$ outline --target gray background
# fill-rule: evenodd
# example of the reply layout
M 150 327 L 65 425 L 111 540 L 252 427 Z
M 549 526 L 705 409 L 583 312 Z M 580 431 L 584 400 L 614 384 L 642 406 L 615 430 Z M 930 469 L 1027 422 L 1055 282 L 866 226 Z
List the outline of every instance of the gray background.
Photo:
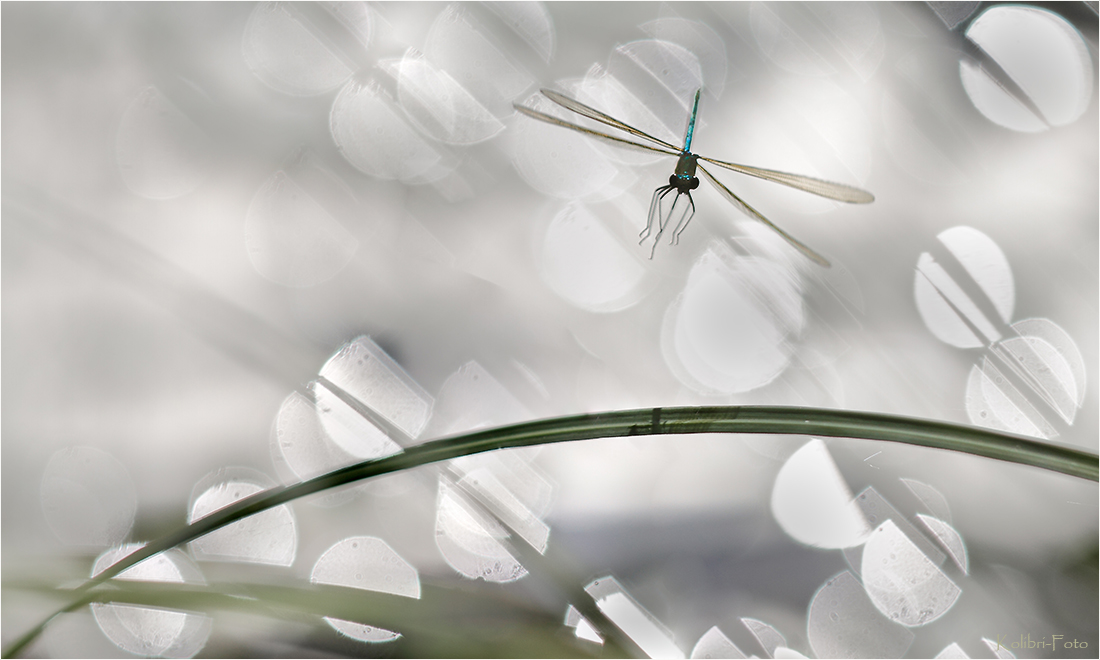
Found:
M 1015 319 L 1045 317 L 1063 327 L 1081 350 L 1089 379 L 1084 404 L 1058 441 L 1097 450 L 1097 90 L 1080 120 L 1039 133 L 1018 133 L 990 123 L 968 100 L 958 78 L 957 36 L 924 4 L 874 4 L 870 10 L 883 53 L 862 69 L 851 66 L 843 42 L 820 16 L 798 7 L 778 8 L 791 31 L 835 73 L 818 77 L 789 71 L 760 45 L 749 4 L 552 3 L 546 6 L 557 42 L 553 58 L 543 63 L 479 5 L 462 5 L 526 69 L 535 83 L 515 100 L 608 62 L 617 45 L 649 37 L 639 26 L 659 18 L 679 17 L 704 23 L 723 40 L 728 66 L 721 97 L 705 96 L 695 147 L 706 155 L 781 169 L 794 168 L 754 147 L 743 109 L 775 107 L 776 89 L 798 90 L 827 80 L 848 94 L 865 117 L 870 171 L 859 183 L 878 197 L 874 205 L 803 214 L 772 189 L 721 177 L 785 228 L 836 261 L 832 272 L 803 269 L 814 331 L 802 339 L 828 347 L 830 382 L 804 390 L 809 370 L 791 370 L 763 389 L 728 395 L 702 395 L 679 382 L 661 358 L 660 321 L 710 240 L 738 242 L 740 214 L 711 191 L 696 195 L 700 210 L 679 247 L 661 246 L 647 268 L 647 294 L 621 312 L 589 313 L 558 297 L 541 279 L 538 245 L 547 222 L 566 202 L 536 192 L 513 168 L 508 137 L 520 118 L 504 116 L 505 131 L 479 144 L 446 146 L 468 188 L 464 194 L 367 176 L 343 159 L 328 131 L 329 111 L 338 89 L 307 98 L 278 93 L 257 79 L 241 56 L 241 41 L 253 4 L 3 3 L 3 574 L 86 554 L 62 544 L 46 525 L 39 500 L 40 478 L 53 452 L 75 445 L 101 448 L 123 463 L 138 493 L 134 539 L 149 539 L 182 522 L 192 486 L 213 469 L 245 465 L 273 475 L 268 439 L 278 405 L 346 341 L 368 333 L 430 394 L 468 360 L 477 360 L 538 418 L 622 405 L 741 403 L 839 406 L 965 422 L 966 376 L 982 352 L 939 343 L 913 304 L 916 259 L 949 227 L 968 224 L 992 237 L 1008 258 L 1015 284 Z M 689 647 L 712 624 L 731 630 L 738 616 L 758 617 L 784 630 L 792 646 L 806 653 L 804 609 L 817 586 L 845 567 L 840 554 L 801 547 L 782 534 L 767 510 L 771 481 L 790 447 L 772 456 L 731 438 L 602 443 L 547 449 L 538 463 L 557 484 L 551 542 L 570 550 L 584 578 L 613 573 Z M 978 637 L 1026 632 L 1078 634 L 1096 648 L 1096 485 L 974 458 L 852 441 L 829 445 L 854 491 L 873 485 L 900 505 L 898 477 L 918 478 L 945 493 L 976 568 L 957 610 L 919 634 L 911 655 L 935 654 L 952 640 L 979 655 Z M 304 152 L 351 195 L 336 218 L 359 245 L 351 261 L 329 280 L 304 288 L 285 287 L 260 275 L 248 260 L 244 222 L 253 195 L 274 172 L 299 162 Z M 119 172 L 119 132 L 127 108 L 147 85 L 154 85 L 209 138 L 201 184 L 174 199 L 152 200 L 133 193 Z M 331 37 L 358 75 L 394 85 L 375 64 L 423 46 L 444 3 L 381 3 L 373 8 L 391 27 L 362 50 L 345 34 Z M 431 493 L 406 506 L 364 503 L 361 533 L 394 534 L 424 574 L 450 575 L 430 544 Z M 922 137 L 963 176 L 945 184 L 916 177 L 884 111 L 888 94 L 903 101 Z M 302 568 L 350 523 L 333 512 L 296 504 L 303 531 Z M 625 193 L 643 212 L 650 190 L 665 182 L 671 161 L 635 170 L 639 182 Z M 4 589 L 4 642 L 30 624 L 36 611 Z M 1096 15 L 1082 2 L 1064 10 L 1082 31 L 1096 76 Z M 1083 553 L 1092 572 L 1071 581 L 1059 567 Z M 225 640 L 217 624 L 206 653 L 233 653 Z

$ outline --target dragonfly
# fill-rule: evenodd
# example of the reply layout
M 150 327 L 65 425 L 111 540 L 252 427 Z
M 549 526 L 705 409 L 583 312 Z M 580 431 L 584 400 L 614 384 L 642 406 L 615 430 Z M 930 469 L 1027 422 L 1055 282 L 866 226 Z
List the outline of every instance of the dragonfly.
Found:
M 698 171 L 729 201 L 749 216 L 765 224 L 811 260 L 825 267 L 831 266 L 828 260 L 769 220 L 719 181 L 700 161 L 729 170 L 769 181 L 838 201 L 850 203 L 869 203 L 875 200 L 870 192 L 851 186 L 801 175 L 721 161 L 693 153 L 691 149 L 702 89 L 696 91 L 682 148 L 655 137 L 563 94 L 547 89 L 540 89 L 543 95 L 561 107 L 645 141 L 646 143 L 609 134 L 579 125 L 519 104 L 513 104 L 516 110 L 534 119 L 573 130 L 615 144 L 678 157 L 674 172 L 669 178 L 669 184 L 656 189 L 651 200 L 646 228 L 640 234 L 640 244 L 652 234 L 656 219 L 657 231 L 651 251 L 651 259 L 660 240 L 671 223 L 682 195 L 687 198 L 678 222 L 672 227 L 670 243 L 675 245 L 695 213 L 695 206 L 691 191 L 699 187 Z M 672 192 L 676 193 L 666 215 L 663 203 Z

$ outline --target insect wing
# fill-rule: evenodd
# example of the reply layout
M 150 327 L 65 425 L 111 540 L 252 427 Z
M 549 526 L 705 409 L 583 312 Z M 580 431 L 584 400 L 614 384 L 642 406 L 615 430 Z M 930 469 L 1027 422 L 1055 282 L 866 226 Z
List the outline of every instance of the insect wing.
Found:
M 680 149 L 673 145 L 648 134 L 608 115 L 575 100 L 549 89 L 541 89 L 541 93 L 551 100 L 567 109 L 599 122 L 627 132 L 679 153 Z
M 853 203 L 869 203 L 874 201 L 874 197 L 871 193 L 861 189 L 846 185 L 800 175 L 736 164 L 699 156 L 699 159 L 730 170 L 769 181 L 838 201 Z
M 830 262 L 822 256 L 798 240 L 770 221 L 736 195 L 720 182 L 706 169 L 701 164 L 697 167 L 713 185 L 732 203 L 748 215 L 760 221 L 775 231 L 792 245 L 813 261 L 825 267 L 830 267 Z
M 514 108 L 521 113 L 538 120 L 574 130 L 590 136 L 609 141 L 618 146 L 627 146 L 668 155 L 679 156 L 679 151 L 659 148 L 617 137 L 574 124 L 558 118 L 518 104 L 513 104 Z

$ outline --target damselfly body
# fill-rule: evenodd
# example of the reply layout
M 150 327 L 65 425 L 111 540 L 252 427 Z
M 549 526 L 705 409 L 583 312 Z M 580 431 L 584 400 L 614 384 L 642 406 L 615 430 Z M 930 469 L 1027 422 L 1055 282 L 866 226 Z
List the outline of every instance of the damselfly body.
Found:
M 850 203 L 869 203 L 875 200 L 872 194 L 859 188 L 804 176 L 721 161 L 692 153 L 691 146 L 702 90 L 696 92 L 682 148 L 659 139 L 593 108 L 552 90 L 542 89 L 542 94 L 566 109 L 649 142 L 649 144 L 608 134 L 572 123 L 519 104 L 513 104 L 517 111 L 536 119 L 567 128 L 613 143 L 679 157 L 668 184 L 655 190 L 651 201 L 646 229 L 641 232 L 641 242 L 651 235 L 657 218 L 657 230 L 651 255 L 674 216 L 681 196 L 686 196 L 687 202 L 673 228 L 670 243 L 675 244 L 695 213 L 695 207 L 691 192 L 700 184 L 695 172 L 700 172 L 731 202 L 747 214 L 768 226 L 808 257 L 822 266 L 829 266 L 828 260 L 771 222 L 715 178 L 700 161 L 835 200 Z M 673 190 L 676 195 L 666 215 L 662 203 Z

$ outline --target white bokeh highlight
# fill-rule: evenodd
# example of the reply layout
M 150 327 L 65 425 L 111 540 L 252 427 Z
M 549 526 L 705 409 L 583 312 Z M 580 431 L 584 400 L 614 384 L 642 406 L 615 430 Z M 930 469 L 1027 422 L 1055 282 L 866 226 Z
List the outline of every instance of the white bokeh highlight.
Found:
M 437 67 L 419 52 L 411 49 L 402 58 L 384 60 L 379 63 L 381 69 L 396 79 L 398 86 L 398 99 L 409 120 L 422 134 L 440 142 L 456 145 L 470 145 L 487 140 L 504 130 L 504 125 L 466 89 L 446 71 Z
M 417 570 L 393 550 L 384 540 L 375 537 L 357 536 L 341 540 L 325 551 L 314 564 L 310 578 L 312 583 L 342 586 L 420 599 L 420 582 Z M 332 617 L 323 617 L 328 624 L 343 635 L 360 641 L 374 643 L 394 641 L 399 638 L 400 634 L 386 629 Z
M 566 626 L 574 629 L 574 634 L 577 638 L 603 645 L 603 638 L 591 623 L 585 618 L 580 613 L 573 605 L 569 605 L 567 609 L 565 621 Z
M 713 626 L 703 634 L 693 648 L 690 657 L 694 659 L 725 658 L 741 659 L 747 657 L 717 626 Z
M 363 335 L 346 344 L 322 366 L 319 375 L 349 394 L 409 438 L 417 438 L 425 428 L 431 416 L 434 399 L 421 387 L 380 347 L 369 336 Z
M 947 553 L 958 568 L 965 574 L 969 574 L 969 565 L 967 548 L 959 532 L 948 523 L 935 517 L 922 514 L 916 514 L 919 520 Z
M 446 562 L 458 573 L 470 579 L 483 579 L 488 582 L 505 583 L 520 579 L 527 575 L 527 571 L 511 554 L 502 543 L 509 535 L 502 525 L 480 511 L 478 507 L 465 501 L 461 492 L 441 481 L 439 485 L 435 530 L 436 545 Z
M 91 610 L 96 623 L 107 638 L 123 651 L 137 655 L 173 658 L 189 658 L 202 650 L 211 632 L 212 620 L 205 615 L 164 609 L 112 603 L 91 603 Z M 201 577 L 193 566 L 176 550 L 154 556 L 133 566 L 116 576 L 116 580 L 175 583 L 201 582 Z M 92 570 L 93 577 L 140 549 L 145 544 L 127 544 L 106 551 L 97 557 Z
M 337 147 L 346 160 L 361 172 L 377 179 L 407 181 L 434 180 L 446 175 L 448 168 L 443 166 L 444 156 L 409 124 L 402 109 L 373 81 L 363 82 L 353 79 L 347 83 L 334 100 L 330 113 L 330 133 Z
M 977 288 L 986 296 L 998 313 L 1000 319 L 989 319 L 964 290 L 969 283 L 957 283 L 929 252 L 922 253 L 919 258 L 914 280 L 916 305 L 926 325 L 939 340 L 959 348 L 974 348 L 1000 339 L 1003 335 L 999 324 L 1009 322 L 1015 305 L 1015 286 L 1008 260 L 997 244 L 985 234 L 971 227 L 959 226 L 941 232 L 937 238 L 963 267 Z M 982 336 L 978 337 L 970 327 L 975 327 Z
M 1049 319 L 1035 318 L 1014 322 L 1011 327 L 1019 336 L 1006 338 L 1001 345 L 1036 383 L 1041 394 L 1067 424 L 1073 424 L 1078 409 L 1084 404 L 1086 389 L 1086 368 L 1080 350 L 1067 332 Z
M 603 221 L 586 206 L 581 204 L 568 204 L 554 217 L 544 235 L 541 254 L 540 273 L 544 282 L 560 297 L 579 309 L 603 313 L 619 311 L 633 305 L 641 298 L 641 285 L 647 272 L 637 254 L 629 250 L 617 236 L 604 225 Z
M 749 391 L 770 383 L 789 366 L 793 350 L 792 343 L 802 331 L 806 321 L 802 298 L 802 283 L 792 271 L 769 259 L 727 255 L 716 249 L 708 249 L 694 264 L 681 294 L 667 309 L 661 335 L 662 351 L 666 363 L 682 383 L 701 393 L 725 395 Z
M 544 4 L 540 2 L 486 2 L 485 7 L 499 18 L 524 40 L 529 47 L 545 62 L 549 63 L 554 54 L 556 45 L 556 36 L 553 22 Z
M 636 644 L 645 653 L 652 658 L 685 658 L 686 654 L 674 643 L 671 632 L 628 593 L 614 577 L 608 576 L 593 581 L 585 586 L 585 590 L 595 601 L 601 612 Z
M 788 648 L 786 638 L 777 630 L 772 626 L 762 621 L 755 619 L 742 617 L 741 621 L 765 651 L 769 657 L 778 657 L 777 653 L 779 649 Z
M 246 25 L 242 38 L 241 50 L 244 61 L 258 79 L 276 91 L 293 96 L 313 96 L 333 90 L 349 79 L 353 72 L 349 65 L 312 30 L 307 27 L 291 3 L 259 3 L 252 12 Z M 369 34 L 369 12 L 359 16 L 357 35 L 361 38 Z
M 971 368 L 967 380 L 965 400 L 966 410 L 971 423 L 988 428 L 1047 439 L 1056 437 L 1059 433 L 1043 416 L 1019 389 L 1009 381 L 1001 370 L 987 357 L 983 357 L 980 362 Z
M 326 436 L 341 450 L 356 461 L 378 458 L 401 452 L 402 448 L 380 429 L 352 408 L 329 389 L 315 382 L 310 386 L 315 400 L 315 409 Z
M 696 91 L 704 87 L 703 71 L 697 56 L 685 47 L 673 42 L 656 39 L 643 39 L 618 46 L 610 55 L 607 66 L 608 77 L 616 79 L 637 100 L 632 107 L 623 108 L 625 115 L 614 114 L 621 109 L 595 106 L 610 115 L 674 145 L 681 146 Z M 701 111 L 701 123 L 707 116 Z M 656 123 L 649 121 L 649 117 L 656 119 Z M 630 114 L 640 110 L 640 115 Z
M 252 199 L 245 217 L 245 246 L 250 262 L 259 274 L 276 283 L 292 288 L 308 288 L 329 280 L 343 269 L 355 255 L 359 246 L 358 240 L 313 197 L 285 172 L 280 170 L 275 173 L 260 186 Z
M 771 509 L 776 520 L 786 533 L 796 540 L 807 545 L 824 548 L 843 548 L 855 546 L 864 542 L 870 530 L 844 479 L 823 442 L 818 439 L 813 439 L 788 458 L 776 477 L 771 499 Z
M 436 17 L 425 40 L 424 53 L 426 58 L 455 81 L 488 113 L 497 119 L 512 114 L 511 101 L 533 86 L 535 80 L 519 63 L 518 59 L 495 43 L 494 34 L 479 26 L 467 8 L 459 4 L 450 4 Z M 536 25 L 546 12 L 530 11 L 497 5 L 498 12 L 517 19 L 513 26 L 522 35 L 545 35 L 545 25 Z
M 886 52 L 886 41 L 874 3 L 835 3 L 807 5 L 803 7 L 786 7 L 781 4 L 759 4 L 752 5 L 750 20 L 753 35 L 765 57 L 785 71 L 801 76 L 823 77 L 838 73 L 837 64 L 843 63 L 865 80 L 869 79 L 877 69 Z M 808 20 L 804 13 L 811 13 L 812 19 Z
M 572 200 L 591 196 L 605 198 L 621 193 L 621 185 L 610 192 L 607 187 L 618 177 L 619 170 L 595 144 L 593 139 L 577 132 L 543 122 L 517 113 L 506 139 L 513 166 L 526 183 L 538 192 L 565 200 Z M 572 122 L 576 121 L 575 117 L 540 94 L 516 101 L 544 113 Z
M 956 642 L 953 642 L 946 647 L 934 657 L 938 660 L 955 659 L 960 660 L 970 658 Z
M 720 36 L 707 23 L 670 16 L 656 19 L 642 24 L 639 28 L 658 41 L 675 44 L 685 49 L 697 58 L 702 79 L 705 83 L 706 90 L 712 98 L 720 98 L 724 89 L 729 65 L 725 44 Z
M 1045 9 L 1023 6 L 994 6 L 983 12 L 967 28 L 966 35 L 994 59 L 1038 109 L 1042 116 L 1037 116 L 1023 103 L 1011 95 L 982 68 L 966 59 L 960 61 L 959 69 L 963 87 L 976 108 L 993 123 L 1015 131 L 1033 133 L 1047 130 L 1048 126 L 1065 126 L 1079 119 L 1092 101 L 1095 75 L 1088 47 L 1075 28 L 1055 13 Z
M 198 559 L 203 560 L 254 563 L 288 567 L 294 562 L 298 543 L 297 525 L 293 514 L 287 505 L 281 505 L 252 515 L 209 533 L 189 543 L 192 554 Z M 201 519 L 240 500 L 263 491 L 274 485 L 264 475 L 241 467 L 210 473 L 196 485 L 188 513 L 188 524 Z
M 814 653 L 821 658 L 901 658 L 916 637 L 907 628 L 891 621 L 881 614 L 872 602 L 858 579 L 850 571 L 844 571 L 827 581 L 812 598 L 807 615 L 807 638 Z
M 891 520 L 886 520 L 872 533 L 863 549 L 861 575 L 865 589 L 877 609 L 889 619 L 908 627 L 916 627 L 926 625 L 942 617 L 955 603 L 962 592 Z
M 903 477 L 899 479 L 916 498 L 920 501 L 927 511 L 937 518 L 950 523 L 952 519 L 949 505 L 943 494 L 933 486 L 917 480 Z

